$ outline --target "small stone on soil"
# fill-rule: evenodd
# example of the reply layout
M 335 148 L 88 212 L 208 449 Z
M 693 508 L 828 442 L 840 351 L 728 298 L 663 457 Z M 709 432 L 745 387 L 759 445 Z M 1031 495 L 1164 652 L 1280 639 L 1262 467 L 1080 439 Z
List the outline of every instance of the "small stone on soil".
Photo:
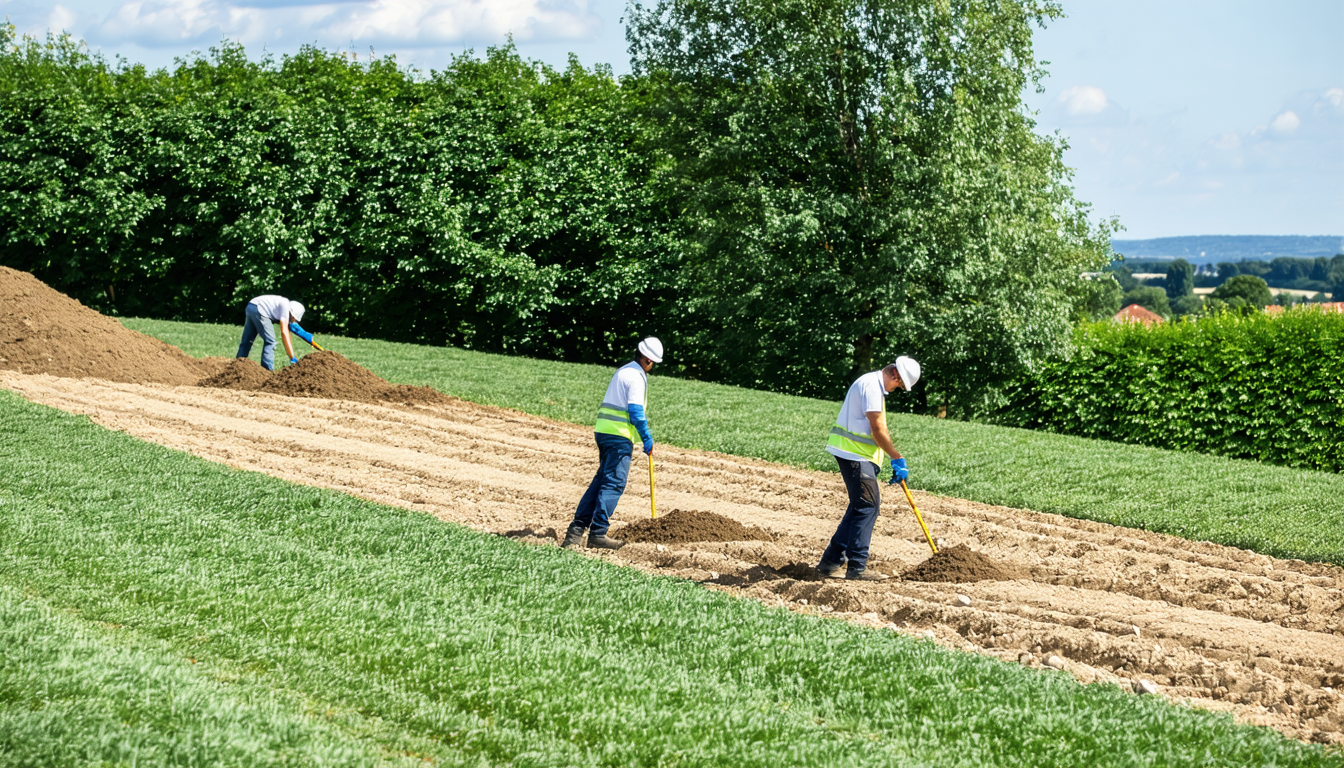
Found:
M 958 594 L 956 597 L 956 601 L 959 606 L 965 607 L 969 607 L 972 601 L 970 597 L 966 595 Z
M 1065 661 L 1060 657 L 1056 655 L 1051 655 L 1044 661 L 1045 666 L 1058 670 L 1062 670 L 1065 666 Z

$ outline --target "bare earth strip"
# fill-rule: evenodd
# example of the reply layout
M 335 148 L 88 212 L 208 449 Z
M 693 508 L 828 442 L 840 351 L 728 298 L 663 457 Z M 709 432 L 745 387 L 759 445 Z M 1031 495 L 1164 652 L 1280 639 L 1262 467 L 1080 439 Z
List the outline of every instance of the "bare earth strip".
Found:
M 618 552 L 593 555 L 656 573 L 684 576 L 736 594 L 932 638 L 945 645 L 1039 667 L 1051 654 L 1065 659 L 1065 668 L 1083 682 L 1110 681 L 1129 687 L 1141 679 L 1154 681 L 1162 695 L 1212 709 L 1230 710 L 1243 722 L 1269 725 L 1303 741 L 1344 742 L 1344 571 L 1330 566 L 1280 560 L 1237 549 L 1056 516 L 917 493 L 915 497 L 935 535 L 1031 573 L 1030 580 L 952 585 L 898 581 L 864 584 L 794 581 L 763 568 L 815 562 L 847 502 L 838 476 L 730 456 L 661 446 L 658 452 L 658 507 L 714 512 L 773 533 L 776 541 L 677 545 L 630 544 Z M 88 416 L 103 426 L 229 465 L 429 513 L 443 519 L 537 543 L 554 543 L 596 467 L 591 429 L 464 402 L 440 408 L 395 407 L 201 388 L 127 384 L 0 371 L 0 383 L 37 402 Z M 873 569 L 896 574 L 928 558 L 928 547 L 901 494 L 888 492 L 873 540 Z M 649 515 L 647 474 L 638 452 L 615 528 Z

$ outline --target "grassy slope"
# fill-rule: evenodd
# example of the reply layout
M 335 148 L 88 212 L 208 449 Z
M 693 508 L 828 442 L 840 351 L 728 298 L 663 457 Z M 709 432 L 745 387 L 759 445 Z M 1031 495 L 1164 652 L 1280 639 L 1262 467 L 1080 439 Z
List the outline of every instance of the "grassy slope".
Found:
M 1209 540 L 1279 556 L 1344 564 L 1344 478 L 1332 474 L 1022 430 L 896 414 L 889 419 L 896 444 L 911 460 L 911 486 L 946 495 L 1165 532 L 1195 540 Z M 656 438 L 681 446 L 708 449 L 834 471 L 834 461 L 820 449 L 838 408 L 836 403 L 697 382 L 655 377 L 651 385 L 650 419 Z M 609 368 L 515 358 L 460 350 L 321 336 L 319 341 L 395 382 L 428 385 L 471 401 L 505 406 L 566 421 L 588 424 L 610 375 Z M 127 326 L 160 338 L 196 356 L 231 355 L 236 349 L 239 327 L 142 320 L 126 320 Z
M 1079 686 L 1066 674 L 1036 672 L 881 631 L 800 615 L 551 548 L 531 548 L 414 513 L 228 468 L 140 441 L 0 392 L 0 704 L 0 765 L 150 764 L 199 765 L 353 764 L 426 758 L 445 765 L 843 766 L 848 765 L 1344 765 L 1344 757 L 1283 739 L 1277 733 L 1102 686 Z

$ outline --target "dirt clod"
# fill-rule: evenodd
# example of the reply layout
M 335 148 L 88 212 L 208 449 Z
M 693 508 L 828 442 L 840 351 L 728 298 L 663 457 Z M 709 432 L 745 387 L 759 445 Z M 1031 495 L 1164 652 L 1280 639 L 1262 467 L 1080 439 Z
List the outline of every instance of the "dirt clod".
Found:
M 927 560 L 905 571 L 902 578 L 908 581 L 964 583 L 979 581 L 1008 581 L 1025 577 L 1016 569 L 996 562 L 980 553 L 972 551 L 964 543 L 942 550 Z
M 673 510 L 667 514 L 654 519 L 642 520 L 627 526 L 621 530 L 621 537 L 627 541 L 649 543 L 726 542 L 733 541 L 772 541 L 772 536 L 761 529 L 744 526 L 733 520 L 714 513 L 694 510 Z

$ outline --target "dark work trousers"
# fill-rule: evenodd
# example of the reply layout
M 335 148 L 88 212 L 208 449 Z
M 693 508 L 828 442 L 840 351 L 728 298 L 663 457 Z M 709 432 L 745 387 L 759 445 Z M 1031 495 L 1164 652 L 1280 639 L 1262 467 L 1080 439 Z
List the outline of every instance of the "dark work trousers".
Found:
M 849 504 L 839 525 L 821 559 L 820 568 L 837 567 L 848 562 L 848 572 L 857 574 L 864 570 L 868 559 L 871 537 L 880 508 L 880 493 L 877 475 L 877 465 L 868 461 L 856 461 L 836 457 L 849 497 Z
M 603 535 L 608 531 L 611 517 L 626 486 L 633 448 L 632 442 L 622 436 L 595 432 L 599 453 L 599 467 L 590 485 L 580 501 L 571 527 L 577 526 L 589 529 L 590 535 Z

